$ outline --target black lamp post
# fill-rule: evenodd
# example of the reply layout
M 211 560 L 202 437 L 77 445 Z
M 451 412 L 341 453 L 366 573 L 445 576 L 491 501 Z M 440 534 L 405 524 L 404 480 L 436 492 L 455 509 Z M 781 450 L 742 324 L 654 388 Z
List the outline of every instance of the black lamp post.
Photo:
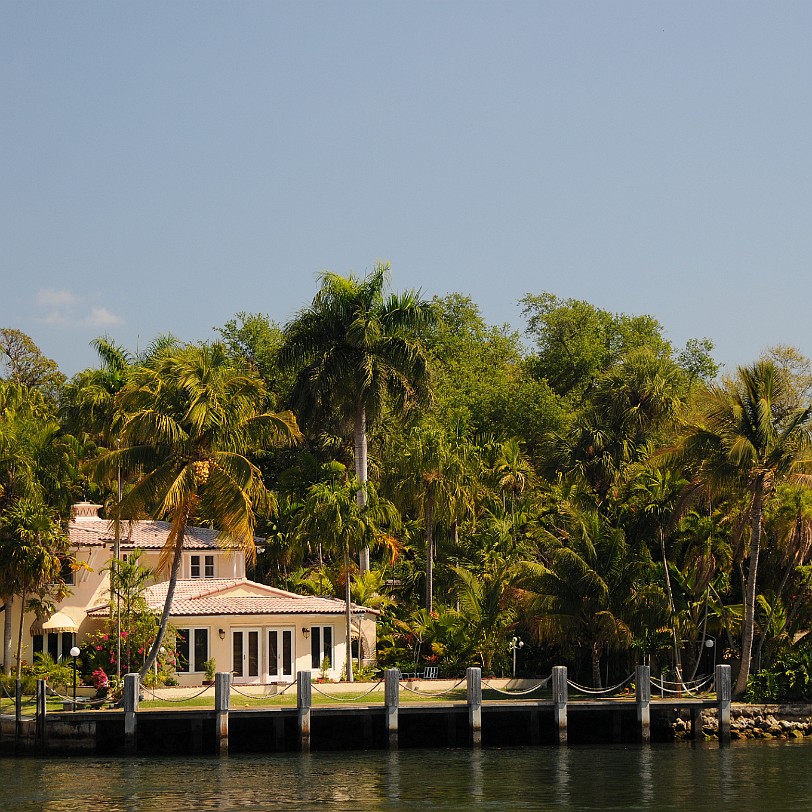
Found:
M 73 705 L 72 709 L 74 713 L 76 710 L 77 682 L 77 658 L 80 654 L 80 650 L 77 646 L 73 646 L 70 650 L 69 654 L 73 659 Z

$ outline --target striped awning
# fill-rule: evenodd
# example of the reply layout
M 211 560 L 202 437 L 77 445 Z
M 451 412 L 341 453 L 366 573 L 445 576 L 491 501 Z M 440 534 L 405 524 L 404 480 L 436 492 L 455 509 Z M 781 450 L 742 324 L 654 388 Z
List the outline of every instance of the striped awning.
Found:
M 62 612 L 56 612 L 51 617 L 44 621 L 38 620 L 32 624 L 31 631 L 31 635 L 64 632 L 76 632 L 78 628 L 74 620 L 66 614 Z

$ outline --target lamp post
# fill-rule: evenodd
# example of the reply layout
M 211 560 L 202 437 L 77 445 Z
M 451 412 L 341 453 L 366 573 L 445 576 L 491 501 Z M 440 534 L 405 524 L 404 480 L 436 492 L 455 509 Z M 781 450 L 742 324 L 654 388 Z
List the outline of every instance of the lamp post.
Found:
M 717 662 L 716 642 L 717 641 L 713 638 L 710 637 L 706 639 L 704 644 L 706 648 L 713 648 L 713 671 L 715 674 L 716 660 Z
M 524 646 L 524 642 L 520 639 L 514 635 L 510 643 L 510 648 L 512 652 L 513 657 L 512 676 L 515 680 L 516 675 L 517 659 L 517 650 Z
M 76 710 L 77 682 L 77 658 L 80 654 L 80 650 L 77 646 L 73 646 L 70 650 L 69 654 L 73 659 L 73 704 L 72 709 L 74 713 Z

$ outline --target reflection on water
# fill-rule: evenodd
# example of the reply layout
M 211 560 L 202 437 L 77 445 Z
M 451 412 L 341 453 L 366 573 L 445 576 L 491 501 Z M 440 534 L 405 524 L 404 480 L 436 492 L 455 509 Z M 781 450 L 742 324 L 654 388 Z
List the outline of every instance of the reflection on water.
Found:
M 812 808 L 812 792 L 807 777 L 812 741 L 793 742 L 748 742 L 721 749 L 711 744 L 640 747 L 548 747 L 496 750 L 433 750 L 386 752 L 289 754 L 215 759 L 0 759 L 0 808 L 4 812 L 80 812 L 112 812 L 184 810 L 350 810 L 361 812 L 381 810 L 604 810 L 608 809 L 695 810 L 735 804 L 744 809 Z

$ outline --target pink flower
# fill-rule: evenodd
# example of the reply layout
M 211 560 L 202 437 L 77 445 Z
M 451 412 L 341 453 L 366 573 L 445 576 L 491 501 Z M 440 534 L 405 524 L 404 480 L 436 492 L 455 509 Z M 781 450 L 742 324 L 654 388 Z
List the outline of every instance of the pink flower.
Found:
M 108 634 L 104 634 L 103 636 L 103 640 L 107 641 L 109 639 L 109 635 Z
M 104 648 L 100 645 L 98 645 L 95 647 L 97 651 L 100 651 Z

